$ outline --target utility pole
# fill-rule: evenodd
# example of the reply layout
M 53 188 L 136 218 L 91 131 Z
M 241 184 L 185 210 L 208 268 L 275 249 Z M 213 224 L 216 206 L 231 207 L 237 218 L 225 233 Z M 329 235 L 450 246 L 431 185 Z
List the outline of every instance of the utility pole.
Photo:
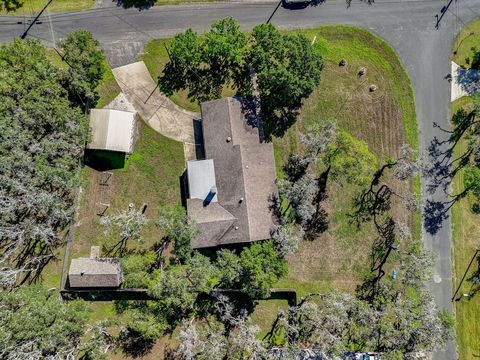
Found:
M 478 253 L 480 253 L 480 249 L 477 249 L 470 262 L 459 284 L 452 298 L 452 301 L 456 299 L 455 298 L 466 276 L 472 264 L 476 258 Z
M 47 3 L 40 12 L 31 23 L 25 31 L 21 36 L 21 39 L 25 39 L 28 33 L 28 32 L 31 28 L 36 22 L 43 13 L 53 0 L 49 0 Z
M 439 17 L 437 13 L 436 16 L 436 23 L 435 28 L 438 29 L 441 21 L 443 17 L 452 3 L 453 1 L 454 0 L 450 0 L 448 4 L 446 6 L 442 7 L 441 12 L 440 10 L 441 14 Z M 457 0 L 455 0 L 456 3 Z
M 283 0 L 280 0 L 276 7 L 266 22 L 266 24 L 269 24 L 274 15 L 278 9 L 281 5 Z

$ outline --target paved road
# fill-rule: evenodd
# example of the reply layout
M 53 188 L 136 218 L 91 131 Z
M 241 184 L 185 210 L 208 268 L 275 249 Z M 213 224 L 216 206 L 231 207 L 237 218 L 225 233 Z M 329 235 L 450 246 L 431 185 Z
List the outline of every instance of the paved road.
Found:
M 448 0 L 377 0 L 372 7 L 355 1 L 347 11 L 343 0 L 327 0 L 325 4 L 301 10 L 278 9 L 272 22 L 281 28 L 297 28 L 328 24 L 338 24 L 357 25 L 368 29 L 387 40 L 397 52 L 411 79 L 414 87 L 420 138 L 420 146 L 423 157 L 428 159 L 427 148 L 434 136 L 441 138 L 446 136 L 433 126 L 434 121 L 445 128 L 449 128 L 450 88 L 445 76 L 450 72 L 449 56 L 454 36 L 462 25 L 480 15 L 480 0 L 459 0 L 453 3 L 437 31 L 434 27 L 435 17 Z M 102 44 L 113 66 L 120 66 L 133 61 L 141 51 L 145 42 L 156 37 L 168 37 L 188 27 L 204 32 L 214 20 L 227 16 L 235 16 L 246 30 L 268 18 L 275 6 L 271 1 L 250 3 L 219 3 L 199 5 L 165 6 L 142 11 L 134 9 L 96 9 L 77 13 L 57 14 L 44 18 L 43 23 L 34 27 L 30 34 L 47 42 L 63 37 L 69 31 L 80 28 L 89 29 Z M 450 299 L 452 293 L 451 270 L 451 237 L 450 220 L 446 219 L 435 236 L 424 231 L 425 244 L 438 254 L 434 279 L 429 285 L 440 308 L 452 310 Z M 25 26 L 16 22 L 21 19 L 14 17 L 0 17 L 0 42 L 5 42 L 22 33 Z M 424 177 L 421 182 L 425 200 L 445 201 L 446 197 L 442 190 L 430 195 L 425 191 L 428 180 Z M 435 354 L 434 359 L 451 360 L 456 358 L 454 347 L 451 343 L 446 352 Z

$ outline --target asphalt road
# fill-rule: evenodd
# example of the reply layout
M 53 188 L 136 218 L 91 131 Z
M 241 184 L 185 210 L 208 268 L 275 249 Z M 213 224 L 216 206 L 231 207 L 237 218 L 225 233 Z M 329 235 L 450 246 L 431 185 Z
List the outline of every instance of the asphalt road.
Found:
M 421 154 L 429 162 L 428 147 L 434 137 L 445 139 L 445 134 L 433 126 L 434 122 L 445 128 L 449 128 L 450 106 L 450 86 L 445 77 L 450 71 L 449 59 L 454 37 L 464 24 L 480 15 L 480 0 L 455 0 L 441 22 L 439 29 L 435 29 L 435 15 L 440 14 L 440 10 L 449 0 L 377 0 L 372 7 L 354 0 L 352 6 L 347 10 L 344 0 L 327 0 L 323 5 L 297 10 L 279 8 L 271 22 L 282 28 L 298 28 L 329 24 L 357 25 L 370 30 L 388 41 L 398 54 L 410 77 L 414 88 L 418 123 Z M 81 28 L 91 31 L 100 42 L 113 66 L 124 65 L 134 60 L 141 51 L 145 43 L 152 38 L 169 37 L 189 26 L 200 32 L 207 29 L 214 20 L 228 16 L 233 16 L 238 19 L 244 29 L 251 29 L 254 25 L 266 21 L 277 4 L 268 1 L 247 3 L 219 3 L 157 7 L 145 10 L 115 8 L 97 9 L 74 13 L 56 14 L 42 18 L 42 24 L 36 25 L 28 34 L 49 43 L 64 36 L 67 32 Z M 439 308 L 452 310 L 451 298 L 452 294 L 451 249 L 451 223 L 448 217 L 435 234 L 423 233 L 426 246 L 436 252 L 438 257 L 435 267 L 435 276 L 429 284 Z M 17 24 L 23 17 L 2 16 L 0 20 L 0 42 L 4 42 L 22 34 L 25 24 Z M 441 189 L 430 195 L 426 190 L 429 179 L 423 175 L 422 186 L 424 200 L 444 201 L 448 198 Z M 455 347 L 451 343 L 446 352 L 434 354 L 434 359 L 445 360 L 456 360 Z

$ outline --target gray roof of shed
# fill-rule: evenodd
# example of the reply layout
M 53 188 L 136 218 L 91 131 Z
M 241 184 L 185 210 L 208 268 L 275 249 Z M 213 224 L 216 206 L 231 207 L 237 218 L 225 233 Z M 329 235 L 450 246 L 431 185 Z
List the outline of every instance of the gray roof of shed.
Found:
M 129 153 L 133 153 L 135 142 L 138 134 L 136 113 L 110 109 L 91 109 L 90 116 L 91 140 L 87 147 L 88 149 L 115 151 Z
M 243 102 L 237 98 L 225 98 L 202 103 L 202 124 L 206 159 L 213 159 L 216 183 L 218 204 L 234 218 L 232 224 L 221 217 L 208 223 L 200 221 L 200 236 L 191 243 L 194 248 L 209 247 L 219 245 L 248 242 L 270 238 L 270 229 L 274 222 L 269 207 L 269 198 L 277 192 L 275 184 L 275 166 L 272 143 L 260 143 L 258 128 L 248 124 L 243 109 Z M 213 204 L 199 206 L 190 199 L 187 203 L 187 210 L 192 219 L 202 219 Z
M 122 271 L 118 259 L 110 258 L 75 258 L 77 259 L 72 259 L 68 274 L 69 282 L 69 286 L 73 288 L 80 288 L 119 287 L 123 280 Z

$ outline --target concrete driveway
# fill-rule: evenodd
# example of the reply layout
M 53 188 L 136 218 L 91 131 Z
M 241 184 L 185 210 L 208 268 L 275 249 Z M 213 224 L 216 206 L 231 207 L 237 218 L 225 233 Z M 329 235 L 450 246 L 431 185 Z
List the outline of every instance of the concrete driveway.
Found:
M 187 111 L 174 104 L 171 100 L 159 91 L 146 66 L 143 61 L 141 61 L 112 69 L 113 74 L 124 94 L 135 109 L 148 125 L 161 134 L 165 136 L 181 142 L 184 144 L 185 157 L 187 160 L 194 159 L 196 155 L 195 150 L 194 122 L 199 120 L 199 114 Z

